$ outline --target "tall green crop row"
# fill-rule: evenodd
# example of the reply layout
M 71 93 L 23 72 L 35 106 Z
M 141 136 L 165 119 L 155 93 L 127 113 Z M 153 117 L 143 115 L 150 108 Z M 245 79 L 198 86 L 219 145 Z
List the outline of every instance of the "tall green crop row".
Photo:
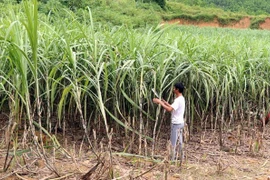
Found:
M 175 82 L 182 81 L 186 87 L 185 96 L 187 104 L 186 113 L 186 119 L 192 130 L 195 127 L 216 129 L 221 123 L 231 125 L 239 121 L 250 124 L 258 119 L 250 119 L 251 111 L 259 114 L 269 110 L 269 98 L 270 45 L 269 32 L 265 31 L 223 29 L 167 26 L 136 30 L 123 27 L 112 27 L 93 23 L 91 11 L 83 17 L 88 19 L 80 23 L 72 14 L 67 14 L 66 19 L 54 19 L 53 24 L 49 17 L 36 17 L 35 9 L 26 9 L 33 4 L 26 4 L 21 10 L 11 10 L 7 17 L 0 19 L 2 25 L 0 31 L 1 43 L 0 58 L 0 85 L 1 109 L 10 109 L 10 123 L 16 122 L 21 129 L 24 123 L 29 127 L 36 121 L 49 132 L 53 131 L 59 127 L 63 128 L 66 133 L 70 130 L 65 128 L 75 124 L 83 131 L 87 140 L 91 144 L 91 133 L 93 129 L 109 138 L 113 128 L 113 133 L 120 134 L 124 131 L 127 138 L 133 135 L 138 136 L 138 149 L 141 154 L 143 141 L 156 141 L 163 129 L 162 125 L 170 123 L 166 113 L 159 107 L 152 103 L 153 96 L 151 89 L 157 89 L 161 98 L 173 102 L 172 87 Z

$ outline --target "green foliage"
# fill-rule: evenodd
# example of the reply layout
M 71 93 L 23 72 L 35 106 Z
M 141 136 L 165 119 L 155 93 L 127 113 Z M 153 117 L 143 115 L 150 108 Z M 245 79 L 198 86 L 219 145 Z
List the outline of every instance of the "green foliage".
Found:
M 90 7 L 94 18 L 94 21 L 104 25 L 115 25 L 119 26 L 124 25 L 127 27 L 135 28 L 156 25 L 161 21 L 161 15 L 158 13 L 163 11 L 162 8 L 155 3 L 151 2 L 147 3 L 139 2 L 141 1 L 136 2 L 132 0 L 119 0 L 115 1 L 101 0 L 93 0 L 82 2 L 82 1 L 74 3 L 71 1 L 47 0 L 40 4 L 39 11 L 47 15 L 50 15 L 50 19 L 54 22 L 56 18 L 66 19 L 67 14 L 73 14 L 78 20 L 83 21 L 90 21 L 86 17 L 88 13 L 87 7 Z
M 268 17 L 262 16 L 257 16 L 253 18 L 252 17 L 250 28 L 253 29 L 259 29 L 260 24 L 265 22 L 265 19 Z
M 174 2 L 180 2 L 189 5 L 194 6 L 209 7 L 209 6 L 213 7 L 220 8 L 226 11 L 237 12 L 243 12 L 247 13 L 251 15 L 270 14 L 270 5 L 269 0 L 255 0 L 257 1 L 251 0 L 174 0 Z
M 235 16 L 233 17 L 220 17 L 218 18 L 218 22 L 222 25 L 227 25 L 231 23 L 238 22 L 240 19 L 241 21 L 242 16 Z
M 179 18 L 182 19 L 194 21 L 201 21 L 208 22 L 213 21 L 216 17 L 213 13 L 212 15 L 210 14 L 198 14 L 194 15 L 184 14 L 175 14 L 171 15 L 164 15 L 163 18 L 165 20 L 170 20 Z
M 187 121 L 200 124 L 201 118 L 194 119 L 195 114 L 199 117 L 213 117 L 211 125 L 213 130 L 221 118 L 230 123 L 241 118 L 254 107 L 258 110 L 264 110 L 269 109 L 270 55 L 270 31 L 240 30 L 209 28 L 200 28 L 184 26 L 155 26 L 139 29 L 128 28 L 146 26 L 141 24 L 143 19 L 148 24 L 149 14 L 153 9 L 139 9 L 136 2 L 120 1 L 102 1 L 100 6 L 88 11 L 81 9 L 74 11 L 63 9 L 63 16 L 58 14 L 58 10 L 53 11 L 56 18 L 52 21 L 50 17 L 37 15 L 36 4 L 33 12 L 31 4 L 26 3 L 24 9 L 19 5 L 13 5 L 7 6 L 15 8 L 0 17 L 2 23 L 0 31 L 1 42 L 0 87 L 0 97 L 5 97 L 5 103 L 14 103 L 14 112 L 21 118 L 30 120 L 37 115 L 45 118 L 49 113 L 58 117 L 59 125 L 67 119 L 79 123 L 89 130 L 98 123 L 107 131 L 116 124 L 128 129 L 140 135 L 137 129 L 138 122 L 149 125 L 143 133 L 152 135 L 153 125 L 161 119 L 160 107 L 155 106 L 151 103 L 153 96 L 150 89 L 154 87 L 167 100 L 172 100 L 171 93 L 171 85 L 177 81 L 183 81 L 187 89 L 185 96 L 187 103 Z M 203 17 L 207 19 L 215 18 L 214 14 L 208 14 L 196 9 L 188 11 L 191 16 L 193 11 L 195 18 Z M 107 20 L 120 26 L 100 25 L 100 21 L 105 24 Z M 135 125 L 126 125 L 127 118 L 133 118 Z M 177 14 L 177 10 L 172 6 L 173 13 L 168 15 Z M 152 21 L 159 20 L 158 14 Z M 92 11 L 95 15 L 93 24 Z M 52 119 L 49 114 L 48 123 Z M 56 4 L 60 8 L 63 4 Z M 49 6 L 49 1 L 44 3 Z M 107 18 L 104 23 L 102 19 Z
M 177 18 L 182 18 L 187 20 L 196 21 L 202 21 L 209 22 L 214 20 L 217 19 L 220 24 L 225 25 L 240 20 L 244 15 L 233 13 L 224 12 L 224 11 L 220 9 L 210 8 L 204 8 L 197 6 L 193 6 L 193 7 L 185 5 L 180 3 L 172 2 L 168 2 L 167 5 L 167 10 L 171 13 L 164 13 L 163 18 L 165 20 L 169 20 Z
M 165 8 L 166 4 L 166 0 L 155 0 L 157 3 L 157 5 L 158 3 L 161 8 Z
M 22 0 L 0 0 L 0 3 L 9 4 L 15 4 L 20 2 Z
M 219 8 L 213 8 L 217 7 L 214 3 L 210 3 L 210 9 L 207 0 L 193 0 L 189 1 L 171 0 L 167 2 L 164 0 L 117 0 L 113 1 L 107 0 L 65 0 L 41 0 L 39 3 L 39 12 L 41 12 L 48 16 L 51 22 L 56 22 L 60 18 L 66 20 L 67 14 L 73 14 L 74 17 L 81 21 L 90 21 L 84 18 L 87 14 L 87 7 L 90 7 L 95 21 L 101 24 L 114 25 L 120 26 L 124 25 L 128 27 L 134 28 L 150 26 L 154 26 L 165 20 L 169 20 L 177 18 L 182 18 L 194 21 L 203 21 L 207 22 L 217 20 L 221 25 L 226 25 L 239 20 L 248 15 L 245 13 L 239 13 L 227 12 Z M 262 20 L 257 21 L 256 18 L 252 21 L 251 28 L 258 28 L 259 24 Z M 16 4 L 14 0 L 4 0 L 3 9 L 6 9 L 7 4 Z
M 161 11 L 160 7 L 159 7 L 155 4 L 151 4 L 136 2 L 128 0 L 124 0 L 120 1 L 110 1 L 106 3 L 103 3 L 102 5 L 91 8 L 92 14 L 93 12 L 94 21 L 103 24 L 119 25 L 118 26 L 124 25 L 128 27 L 132 27 L 136 28 L 141 27 L 145 27 L 149 25 L 156 25 L 161 21 L 161 17 L 158 13 L 154 13 L 157 11 L 155 10 Z M 83 17 L 86 11 L 81 11 L 77 12 L 78 16 L 79 17 Z

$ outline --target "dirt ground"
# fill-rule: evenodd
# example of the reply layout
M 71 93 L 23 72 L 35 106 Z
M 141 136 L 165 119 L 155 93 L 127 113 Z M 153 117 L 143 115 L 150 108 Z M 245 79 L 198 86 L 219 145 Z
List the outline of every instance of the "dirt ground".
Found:
M 223 137 L 224 147 L 220 148 L 219 143 L 219 132 L 211 130 L 205 130 L 197 132 L 190 136 L 190 140 L 185 145 L 185 155 L 184 160 L 181 165 L 179 161 L 173 162 L 168 161 L 168 151 L 166 147 L 168 137 L 169 127 L 166 127 L 158 140 L 154 158 L 150 158 L 151 150 L 151 144 L 143 144 L 142 151 L 142 155 L 138 155 L 136 152 L 126 153 L 123 147 L 124 142 L 127 142 L 124 136 L 114 135 L 111 146 L 111 152 L 108 148 L 108 144 L 105 137 L 98 142 L 93 142 L 94 151 L 99 155 L 99 161 L 83 139 L 79 131 L 75 129 L 69 131 L 69 135 L 64 138 L 59 134 L 57 137 L 62 146 L 57 148 L 46 148 L 47 156 L 45 157 L 41 155 L 35 146 L 27 151 L 17 151 L 17 155 L 14 158 L 12 148 L 6 161 L 12 163 L 5 165 L 7 150 L 4 140 L 4 132 L 6 125 L 2 120 L 0 130 L 0 179 L 12 180 L 19 179 L 35 180 L 58 179 L 109 179 L 109 175 L 115 179 L 162 180 L 166 179 L 171 180 L 213 180 L 217 179 L 222 180 L 234 179 L 253 180 L 270 180 L 270 134 L 269 125 L 267 126 L 263 135 L 255 130 L 242 128 L 229 129 L 223 132 Z M 134 143 L 134 150 L 138 146 Z M 5 167 L 9 168 L 4 172 Z
M 192 21 L 184 19 L 178 18 L 180 19 L 175 19 L 168 21 L 162 23 L 164 23 L 175 24 L 173 23 L 184 25 L 192 25 L 202 27 L 221 27 L 232 28 L 241 29 L 245 29 L 249 28 L 251 24 L 251 20 L 250 17 L 244 17 L 244 18 L 237 22 L 229 24 L 230 25 L 223 25 L 219 23 L 217 19 L 211 22 L 197 21 Z M 264 22 L 259 25 L 259 29 L 266 30 L 270 30 L 270 18 L 266 18 Z

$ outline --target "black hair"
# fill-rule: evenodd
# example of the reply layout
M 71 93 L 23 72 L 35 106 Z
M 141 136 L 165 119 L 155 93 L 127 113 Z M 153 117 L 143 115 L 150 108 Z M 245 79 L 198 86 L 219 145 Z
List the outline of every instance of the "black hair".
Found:
M 177 88 L 179 92 L 182 93 L 183 93 L 185 88 L 183 84 L 184 83 L 178 82 L 180 83 L 175 83 L 174 86 L 176 90 Z

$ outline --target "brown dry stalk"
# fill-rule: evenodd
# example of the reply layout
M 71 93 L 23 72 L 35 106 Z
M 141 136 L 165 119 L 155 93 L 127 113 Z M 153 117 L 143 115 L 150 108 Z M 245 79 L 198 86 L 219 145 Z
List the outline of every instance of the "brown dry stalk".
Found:
M 6 179 L 16 173 L 23 169 L 27 169 L 26 170 L 28 169 L 26 167 L 30 164 L 27 164 L 23 166 L 15 170 L 14 170 L 10 173 L 5 176 L 1 177 L 0 176 L 0 180 L 2 180 Z M 36 162 L 36 160 L 34 160 L 30 165 L 30 166 Z
M 157 164 L 153 166 L 148 170 L 147 170 L 144 172 L 133 178 L 136 179 L 143 176 L 144 175 L 150 172 L 155 168 L 156 168 L 158 164 Z
M 100 154 L 97 159 L 97 161 L 98 161 L 96 165 L 91 168 L 88 172 L 81 177 L 81 180 L 88 180 L 92 179 L 91 177 L 93 173 L 97 170 L 100 165 L 101 165 L 100 169 L 98 170 L 100 171 L 95 174 L 105 174 L 103 173 L 99 173 L 102 171 L 102 167 L 106 166 L 105 165 L 105 155 L 103 156 Z M 105 169 L 107 169 L 106 167 Z
M 163 167 L 164 165 L 164 180 L 167 180 L 168 178 L 169 164 L 169 162 L 165 160 L 164 163 Z
M 112 180 L 114 178 L 113 169 L 113 164 L 112 157 L 113 159 L 112 154 L 112 142 L 113 128 L 111 128 L 111 131 L 108 136 L 109 138 L 109 155 L 110 159 L 109 168 L 109 175 Z
M 100 161 L 98 161 L 96 165 L 89 170 L 86 174 L 81 177 L 81 180 L 89 180 L 91 176 L 98 167 L 102 162 Z
M 68 177 L 73 175 L 75 173 L 69 173 L 71 174 L 67 174 L 63 176 L 56 178 L 50 180 L 59 180 L 64 179 Z
M 14 156 L 12 156 L 9 162 L 7 162 L 8 158 L 8 156 L 11 144 L 11 137 L 13 134 L 13 132 L 15 128 L 17 125 L 16 121 L 14 124 L 13 122 L 13 125 L 11 129 L 11 131 L 9 131 L 8 142 L 7 141 L 8 145 L 8 146 L 5 160 L 3 169 L 5 173 L 9 167 L 12 160 L 13 160 Z

